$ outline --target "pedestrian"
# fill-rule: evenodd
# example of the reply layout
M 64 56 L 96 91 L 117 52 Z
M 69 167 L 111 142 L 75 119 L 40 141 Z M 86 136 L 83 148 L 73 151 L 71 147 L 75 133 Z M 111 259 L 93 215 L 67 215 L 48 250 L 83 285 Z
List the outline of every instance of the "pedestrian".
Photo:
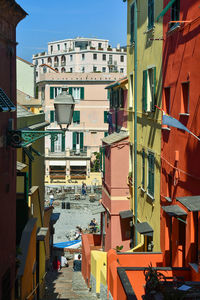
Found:
M 59 262 L 61 261 L 59 261 L 57 256 L 55 256 L 55 258 L 53 262 L 53 270 L 57 272 L 58 271 L 60 270 L 61 263 Z
M 69 265 L 66 257 L 65 256 L 61 256 L 61 268 L 66 267 L 70 266 Z
M 86 195 L 86 185 L 83 181 L 82 184 L 82 195 Z
M 49 198 L 50 198 L 49 202 L 50 200 L 50 204 L 48 205 L 52 206 L 54 199 L 54 195 L 52 194 L 50 194 Z
M 75 259 L 73 263 L 73 270 L 76 271 L 81 271 L 81 267 L 82 263 L 81 258 L 81 254 L 79 254 L 78 257 L 78 259 Z

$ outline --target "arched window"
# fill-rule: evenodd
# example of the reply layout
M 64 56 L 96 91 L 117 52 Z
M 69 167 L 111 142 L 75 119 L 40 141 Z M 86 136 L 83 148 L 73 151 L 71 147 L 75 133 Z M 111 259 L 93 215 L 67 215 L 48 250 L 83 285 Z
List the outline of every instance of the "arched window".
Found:
M 58 72 L 58 68 L 54 68 L 56 69 L 54 70 Z
M 66 66 L 66 57 L 63 55 L 61 58 L 61 66 Z
M 54 67 L 58 67 L 58 65 L 59 61 L 57 56 L 55 56 L 54 59 Z
M 62 67 L 61 72 L 61 73 L 65 73 L 66 71 L 64 67 Z
M 51 57 L 48 57 L 48 63 L 51 67 L 52 64 L 52 60 Z

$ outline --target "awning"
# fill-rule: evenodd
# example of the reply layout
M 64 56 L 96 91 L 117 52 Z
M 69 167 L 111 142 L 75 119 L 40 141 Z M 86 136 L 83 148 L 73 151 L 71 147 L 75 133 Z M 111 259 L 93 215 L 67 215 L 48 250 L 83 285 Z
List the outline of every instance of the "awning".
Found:
M 132 210 L 127 210 L 125 211 L 120 211 L 119 214 L 122 220 L 123 219 L 132 218 L 133 216 L 133 214 Z
M 153 236 L 153 230 L 151 226 L 146 222 L 141 222 L 143 223 L 139 223 L 135 224 L 135 227 L 137 231 L 141 234 L 143 234 L 149 236 Z
M 183 216 L 187 215 L 187 212 L 180 207 L 181 206 L 175 205 L 171 205 L 167 206 L 162 206 L 162 209 L 170 216 Z
M 166 6 L 163 10 L 159 15 L 156 20 L 157 21 L 162 17 L 165 15 L 165 14 L 173 4 L 176 0 L 171 0 Z
M 116 132 L 115 132 L 103 138 L 102 141 L 107 144 L 110 145 L 114 143 L 118 142 L 124 139 L 129 137 L 129 133 L 124 131 L 122 131 L 118 133 Z
M 17 164 L 16 167 L 17 171 L 22 171 L 25 167 L 26 169 L 27 165 L 18 161 L 17 160 Z
M 200 196 L 189 196 L 185 197 L 179 197 L 175 199 L 185 206 L 188 210 L 192 212 L 199 211 L 200 211 Z
M 103 205 L 99 205 L 97 208 L 92 211 L 93 216 L 94 214 L 98 214 L 104 212 L 105 212 L 105 207 L 104 209 Z
M 48 228 L 44 227 L 41 227 L 38 232 L 37 235 L 37 241 L 44 241 L 46 235 L 48 231 Z

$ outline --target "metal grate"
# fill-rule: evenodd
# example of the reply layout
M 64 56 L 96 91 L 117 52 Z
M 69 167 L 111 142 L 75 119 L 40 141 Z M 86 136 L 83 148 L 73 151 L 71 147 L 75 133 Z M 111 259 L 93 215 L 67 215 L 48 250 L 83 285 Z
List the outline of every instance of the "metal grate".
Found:
M 16 111 L 16 108 L 12 101 L 11 101 L 2 89 L 0 87 L 0 112 Z

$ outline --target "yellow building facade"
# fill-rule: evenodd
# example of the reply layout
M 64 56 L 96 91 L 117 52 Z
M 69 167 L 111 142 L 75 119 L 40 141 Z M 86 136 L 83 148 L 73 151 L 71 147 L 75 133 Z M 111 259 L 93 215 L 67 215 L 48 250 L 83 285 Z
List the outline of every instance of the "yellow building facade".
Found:
M 160 251 L 160 169 L 161 163 L 160 159 L 161 147 L 161 113 L 154 105 L 161 106 L 162 72 L 162 37 L 162 23 L 157 23 L 156 18 L 162 10 L 163 6 L 163 1 L 155 0 L 141 0 L 137 1 L 131 0 L 127 0 L 127 8 L 128 30 L 127 35 L 127 57 L 128 61 L 127 68 L 127 74 L 129 81 L 129 92 L 128 96 L 129 102 L 128 113 L 129 111 L 128 126 L 130 134 L 130 168 L 129 172 L 132 176 L 132 188 L 131 199 L 134 216 L 135 229 L 134 234 L 134 246 L 137 246 L 141 241 L 142 234 L 144 237 L 144 244 L 143 251 Z

